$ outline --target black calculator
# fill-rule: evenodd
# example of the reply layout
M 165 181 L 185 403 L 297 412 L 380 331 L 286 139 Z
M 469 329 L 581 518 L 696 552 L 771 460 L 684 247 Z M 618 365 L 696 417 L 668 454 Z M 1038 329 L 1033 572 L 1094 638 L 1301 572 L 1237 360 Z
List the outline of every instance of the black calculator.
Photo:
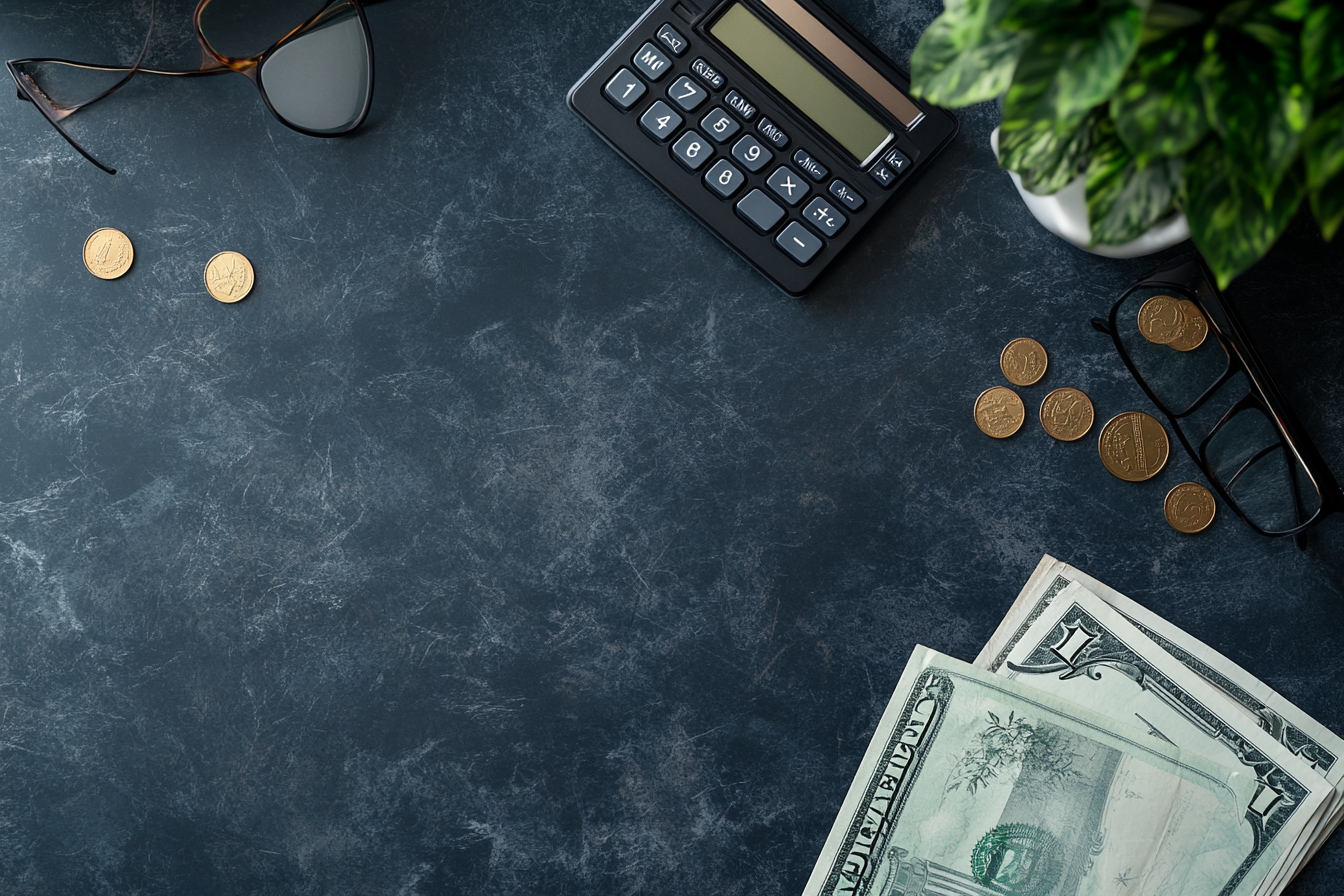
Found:
M 802 295 L 871 221 L 956 134 L 957 121 L 949 112 L 910 97 L 908 76 L 817 0 L 658 0 L 570 90 L 567 102 L 599 135 L 789 295 Z

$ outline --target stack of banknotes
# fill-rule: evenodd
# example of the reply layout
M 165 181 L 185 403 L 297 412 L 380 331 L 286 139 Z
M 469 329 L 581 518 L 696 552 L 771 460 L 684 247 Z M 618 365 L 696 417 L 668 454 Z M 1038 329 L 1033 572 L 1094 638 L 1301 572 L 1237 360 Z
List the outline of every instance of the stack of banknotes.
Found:
M 1231 661 L 1119 593 L 1069 565 L 1046 556 L 973 666 L 920 646 L 915 651 L 887 707 L 806 887 L 805 894 L 884 896 L 1267 896 L 1281 892 L 1339 824 L 1344 807 L 1344 741 Z

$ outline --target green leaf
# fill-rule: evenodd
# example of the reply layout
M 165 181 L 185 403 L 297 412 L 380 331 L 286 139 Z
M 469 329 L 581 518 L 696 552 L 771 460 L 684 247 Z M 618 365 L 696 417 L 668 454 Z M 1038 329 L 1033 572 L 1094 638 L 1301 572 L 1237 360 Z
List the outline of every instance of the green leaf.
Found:
M 1105 113 L 1099 110 L 1062 135 L 1053 130 L 1029 130 L 1008 131 L 1001 128 L 999 138 L 1000 166 L 1021 175 L 1024 188 L 1033 193 L 1044 195 L 1055 193 L 1084 172 L 1094 136 L 1093 131 Z
M 1344 98 L 1324 109 L 1312 123 L 1307 133 L 1304 148 L 1308 187 L 1314 189 L 1323 186 L 1344 171 Z
M 1160 158 L 1143 167 L 1116 134 L 1108 120 L 1099 128 L 1087 170 L 1086 191 L 1089 225 L 1093 244 L 1119 245 L 1133 240 L 1171 213 L 1178 197 L 1180 182 L 1180 163 L 1178 159 Z
M 1271 11 L 1275 16 L 1293 21 L 1300 21 L 1304 19 L 1309 9 L 1311 0 L 1282 0 L 1271 7 Z
M 1302 37 L 1302 70 L 1307 87 L 1318 93 L 1331 83 L 1344 77 L 1344 11 L 1337 6 L 1337 0 L 1319 0 L 1318 5 L 1309 12 L 1303 26 Z
M 916 96 L 944 106 L 959 107 L 999 97 L 1007 90 L 1020 55 L 1027 41 L 1026 36 L 998 27 L 1008 0 L 953 0 L 930 25 L 915 48 L 911 61 L 912 91 Z
M 1162 38 L 1175 31 L 1190 28 L 1204 21 L 1205 17 L 1203 12 L 1184 5 L 1162 2 L 1153 2 L 1145 18 L 1142 42 L 1146 43 Z
M 1310 104 L 1301 84 L 1280 83 L 1280 71 L 1293 72 L 1296 60 L 1279 58 L 1266 44 L 1239 30 L 1226 28 L 1208 32 L 1205 39 L 1205 54 L 1196 75 L 1203 93 L 1206 114 L 1225 146 L 1227 155 L 1240 167 L 1241 177 L 1258 191 L 1266 208 L 1272 204 L 1281 181 L 1295 160 L 1310 113 Z
M 1280 236 L 1300 204 L 1303 194 L 1303 183 L 1297 168 L 1291 169 L 1281 180 L 1269 203 L 1264 202 L 1257 187 L 1242 177 L 1240 163 L 1213 137 L 1204 142 L 1188 160 L 1183 170 L 1185 202 L 1184 207 L 1195 244 L 1217 276 L 1220 287 L 1225 288 L 1233 278 L 1259 260 Z
M 1340 175 L 1322 186 L 1310 191 L 1310 201 L 1313 212 L 1321 228 L 1324 240 L 1331 241 L 1344 219 L 1344 175 Z
M 1108 100 L 1118 86 L 1138 47 L 1143 24 L 1144 7 L 1133 3 L 1104 2 L 1092 11 L 1075 13 L 1056 21 L 1051 29 L 1034 34 L 1020 57 L 1003 105 L 1002 128 L 1008 130 L 1052 126 L 1061 131 L 1072 129 L 1093 107 Z
M 1202 51 L 1197 35 L 1177 33 L 1143 49 L 1127 73 L 1109 108 L 1120 138 L 1142 164 L 1157 156 L 1182 155 L 1197 144 L 1209 128 L 1200 87 L 1195 75 Z

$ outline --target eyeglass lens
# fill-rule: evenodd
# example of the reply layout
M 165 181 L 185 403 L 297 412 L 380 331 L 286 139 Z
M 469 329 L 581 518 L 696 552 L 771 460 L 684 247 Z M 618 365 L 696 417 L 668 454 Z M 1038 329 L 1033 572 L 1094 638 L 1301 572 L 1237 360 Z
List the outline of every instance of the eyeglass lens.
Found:
M 1285 443 L 1270 417 L 1257 405 L 1244 406 L 1223 423 L 1222 418 L 1254 389 L 1242 370 L 1235 370 L 1220 340 L 1211 331 L 1199 347 L 1186 351 L 1148 340 L 1139 327 L 1139 311 L 1152 296 L 1170 295 L 1181 300 L 1194 298 L 1181 290 L 1140 287 L 1124 299 L 1115 313 L 1115 334 L 1138 375 L 1194 447 L 1205 443 L 1206 474 L 1220 485 L 1250 522 L 1270 534 L 1291 531 L 1321 509 L 1321 498 L 1308 474 Z
M 289 122 L 312 131 L 334 132 L 346 129 L 358 119 L 365 106 L 370 83 L 365 33 L 354 7 L 346 2 L 328 10 L 322 20 L 278 48 L 264 60 L 260 70 L 260 81 L 276 113 Z
M 370 55 L 366 35 L 354 5 L 347 0 L 329 5 L 318 18 L 267 55 L 258 71 L 259 81 L 275 113 L 286 122 L 313 132 L 336 133 L 348 129 L 360 116 L 366 104 L 371 84 L 369 67 Z M 249 58 L 260 54 L 312 16 L 316 8 L 311 0 L 214 0 L 202 10 L 200 21 L 202 35 L 213 52 L 228 58 Z

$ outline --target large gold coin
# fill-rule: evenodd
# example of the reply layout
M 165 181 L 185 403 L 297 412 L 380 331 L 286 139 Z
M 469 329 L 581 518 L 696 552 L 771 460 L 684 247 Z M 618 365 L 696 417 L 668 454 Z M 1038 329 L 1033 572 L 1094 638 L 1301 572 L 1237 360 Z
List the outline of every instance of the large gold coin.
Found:
M 1046 432 L 1054 438 L 1063 441 L 1074 441 L 1085 435 L 1090 429 L 1094 420 L 1094 408 L 1087 395 L 1076 389 L 1067 387 L 1054 390 L 1043 400 L 1040 410 L 1041 423 Z
M 1158 295 L 1150 298 L 1140 307 L 1137 320 L 1140 332 L 1148 341 L 1166 346 L 1176 339 L 1185 323 L 1186 315 L 1180 300 L 1168 295 Z
M 88 236 L 83 248 L 83 259 L 87 269 L 97 277 L 107 280 L 119 278 L 128 271 L 133 261 L 134 253 L 133 247 L 128 237 L 116 228 L 100 228 Z
M 1111 419 L 1102 429 L 1099 440 L 1099 452 L 1102 463 L 1110 473 L 1126 481 L 1139 482 L 1152 478 L 1163 468 L 1169 456 L 1170 444 L 1164 429 L 1156 419 L 1143 412 L 1132 411 L 1122 413 Z
M 1179 304 L 1185 316 L 1185 322 L 1178 334 L 1168 345 L 1172 348 L 1184 352 L 1191 351 L 1201 346 L 1208 335 L 1209 329 L 1208 321 L 1200 309 L 1194 302 L 1187 300 L 1181 300 Z
M 1181 532 L 1191 534 L 1203 531 L 1212 523 L 1216 510 L 1216 504 L 1212 493 L 1200 484 L 1192 482 L 1184 482 L 1174 487 L 1168 494 L 1164 502 L 1164 514 L 1167 521 L 1173 528 Z
M 1002 350 L 1000 362 L 1001 369 L 1005 377 L 1014 385 L 1023 386 L 1031 385 L 1042 379 L 1048 364 L 1048 356 L 1042 345 L 1032 338 L 1022 337 L 1013 340 Z
M 1021 427 L 1025 419 L 1025 407 L 1019 396 L 1010 389 L 1000 386 L 994 386 L 982 393 L 977 399 L 974 406 L 974 418 L 977 426 L 986 434 L 995 438 L 1006 438 L 1017 432 Z
M 230 250 L 216 254 L 207 264 L 205 270 L 205 282 L 210 295 L 219 301 L 226 303 L 233 303 L 241 300 L 248 294 L 254 283 L 254 272 L 249 260 L 239 253 Z

